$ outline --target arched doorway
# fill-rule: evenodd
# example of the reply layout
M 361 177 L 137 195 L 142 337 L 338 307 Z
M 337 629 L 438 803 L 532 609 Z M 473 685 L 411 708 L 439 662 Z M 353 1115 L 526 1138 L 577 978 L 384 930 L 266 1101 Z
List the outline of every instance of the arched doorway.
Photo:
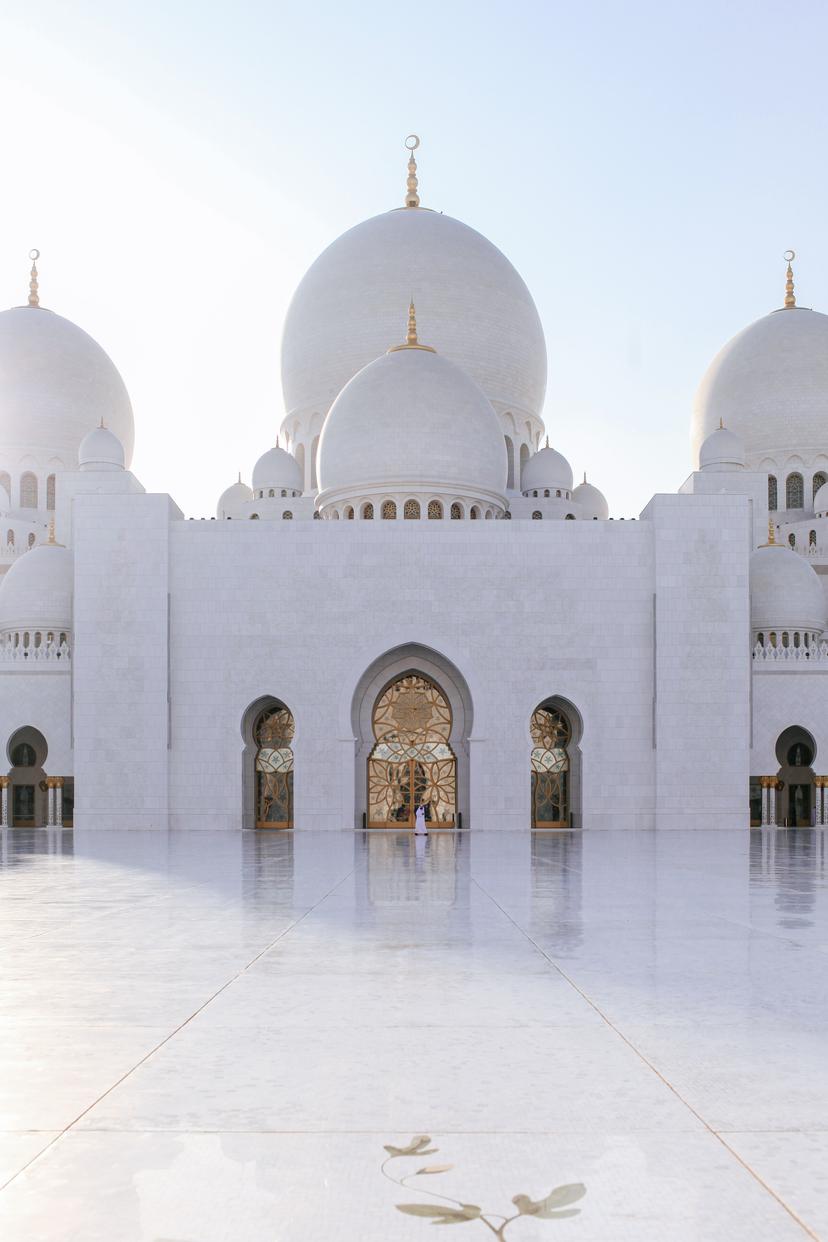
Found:
M 31 726 L 26 726 L 17 730 L 10 737 L 7 748 L 11 781 L 9 815 L 9 823 L 15 827 L 36 827 L 47 824 L 47 797 L 46 774 L 44 770 L 48 749 L 45 738 L 39 730 Z
M 375 741 L 368 758 L 367 787 L 367 827 L 372 828 L 413 828 L 417 807 L 424 807 L 426 822 L 430 828 L 455 828 L 457 812 L 457 762 L 451 746 L 452 714 L 448 699 L 437 683 L 417 672 L 410 672 L 396 678 L 385 687 L 376 700 L 372 716 L 372 727 Z
M 783 786 L 777 793 L 776 821 L 780 826 L 795 827 L 810 827 L 813 821 L 814 799 L 814 775 L 813 766 L 816 755 L 816 745 L 813 737 L 809 731 L 800 726 L 791 726 L 780 734 L 776 744 L 776 754 L 780 767 L 777 775 Z
M 246 743 L 243 758 L 243 828 L 292 829 L 294 825 L 294 761 L 293 744 L 295 725 L 293 714 L 283 701 L 266 696 L 255 701 L 245 712 L 242 724 L 242 733 Z
M 531 775 L 531 829 L 560 829 L 580 826 L 580 750 L 577 744 L 580 737 L 580 720 L 572 707 L 557 698 L 550 698 L 539 705 L 532 714 L 530 725 L 532 745 L 530 765 Z

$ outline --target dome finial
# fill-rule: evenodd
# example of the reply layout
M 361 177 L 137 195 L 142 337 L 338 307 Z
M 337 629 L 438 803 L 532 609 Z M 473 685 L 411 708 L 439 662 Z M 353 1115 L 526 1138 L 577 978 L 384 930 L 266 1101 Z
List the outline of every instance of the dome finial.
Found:
M 39 298 L 38 275 L 36 264 L 37 259 L 40 257 L 40 252 L 37 248 L 29 251 L 29 257 L 32 261 L 30 275 L 28 304 L 30 307 L 39 308 Z
M 775 526 L 774 521 L 771 517 L 768 522 L 768 544 L 765 546 L 776 546 L 775 535 Z
M 545 447 L 548 449 L 550 447 L 548 434 L 545 439 Z
M 409 152 L 407 186 L 405 201 L 405 207 L 419 207 L 420 201 L 418 190 L 417 165 L 414 156 L 414 151 L 420 146 L 420 138 L 415 134 L 409 134 L 405 140 L 405 146 Z
M 46 546 L 55 546 L 60 547 L 65 546 L 58 543 L 56 539 L 55 526 L 55 518 L 52 517 L 49 523 L 48 538 L 46 542 Z
M 783 256 L 787 262 L 786 283 L 786 289 L 784 303 L 784 308 L 789 309 L 796 307 L 796 303 L 794 289 L 793 273 L 791 265 L 796 256 L 795 251 L 791 250 L 787 250 Z
M 415 306 L 412 295 L 409 305 L 406 343 L 390 347 L 386 352 L 389 353 L 407 349 L 416 349 L 428 352 L 436 353 L 436 350 L 429 346 L 420 344 L 418 340 Z
M 724 430 L 723 416 L 720 416 L 719 423 L 719 430 Z

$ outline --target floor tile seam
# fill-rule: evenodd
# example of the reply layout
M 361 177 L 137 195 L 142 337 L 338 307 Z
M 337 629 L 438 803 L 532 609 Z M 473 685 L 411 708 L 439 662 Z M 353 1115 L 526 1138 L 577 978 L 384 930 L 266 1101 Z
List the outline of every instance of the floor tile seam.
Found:
M 283 930 L 258 953 L 199 1006 L 182 1022 L 141 1058 L 66 1125 L 37 1153 L 0 1186 L 0 1194 L 34 1163 L 39 1160 L 68 1133 L 93 1109 L 188 1025 L 195 1018 L 219 995 L 256 963 L 261 957 L 292 931 L 294 927 L 310 916 L 313 910 L 353 875 L 353 868 L 347 872 L 324 894 L 292 924 Z
M 681 1093 L 678 1089 L 603 1011 L 600 1007 L 558 964 L 507 912 L 503 911 L 534 947 L 583 998 L 603 1020 L 607 1025 L 700 1123 L 704 1128 L 765 1191 L 814 1242 L 823 1242 L 820 1238 L 800 1216 L 722 1136 Z M 486 893 L 495 905 L 503 909 L 492 894 Z M 482 885 L 475 880 L 476 884 L 482 889 Z

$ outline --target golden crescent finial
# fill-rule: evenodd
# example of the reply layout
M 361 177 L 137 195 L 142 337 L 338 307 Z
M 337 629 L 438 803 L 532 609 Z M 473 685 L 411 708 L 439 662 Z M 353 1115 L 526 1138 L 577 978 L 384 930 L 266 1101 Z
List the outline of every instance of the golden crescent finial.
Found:
M 786 289 L 784 303 L 784 308 L 791 309 L 796 307 L 794 288 L 793 273 L 791 265 L 792 261 L 796 258 L 796 254 L 794 250 L 790 249 L 785 252 L 783 256 L 787 263 L 786 282 Z
M 436 350 L 429 346 L 420 344 L 418 340 L 415 305 L 412 297 L 409 304 L 407 335 L 405 344 L 390 347 L 386 352 L 390 353 L 408 349 L 414 349 L 429 352 L 436 353 Z
M 40 256 L 40 251 L 34 247 L 29 253 L 29 257 L 32 262 L 30 276 L 28 304 L 31 307 L 39 308 L 39 303 L 38 273 L 36 263 Z
M 420 138 L 415 134 L 411 134 L 406 137 L 404 145 L 409 152 L 407 184 L 407 189 L 405 200 L 405 207 L 419 207 L 420 201 L 418 190 L 417 165 L 414 155 L 420 144 Z

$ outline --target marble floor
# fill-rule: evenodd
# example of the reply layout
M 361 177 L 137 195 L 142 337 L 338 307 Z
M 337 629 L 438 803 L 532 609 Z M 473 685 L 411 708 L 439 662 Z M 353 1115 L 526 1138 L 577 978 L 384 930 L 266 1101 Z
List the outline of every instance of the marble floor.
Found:
M 10 1242 L 426 1242 L 432 1224 L 466 1224 L 460 1237 L 525 1242 L 654 1242 L 828 1239 L 828 915 L 826 831 L 435 835 L 424 841 L 404 834 L 161 834 L 16 830 L 0 833 L 0 1237 Z

